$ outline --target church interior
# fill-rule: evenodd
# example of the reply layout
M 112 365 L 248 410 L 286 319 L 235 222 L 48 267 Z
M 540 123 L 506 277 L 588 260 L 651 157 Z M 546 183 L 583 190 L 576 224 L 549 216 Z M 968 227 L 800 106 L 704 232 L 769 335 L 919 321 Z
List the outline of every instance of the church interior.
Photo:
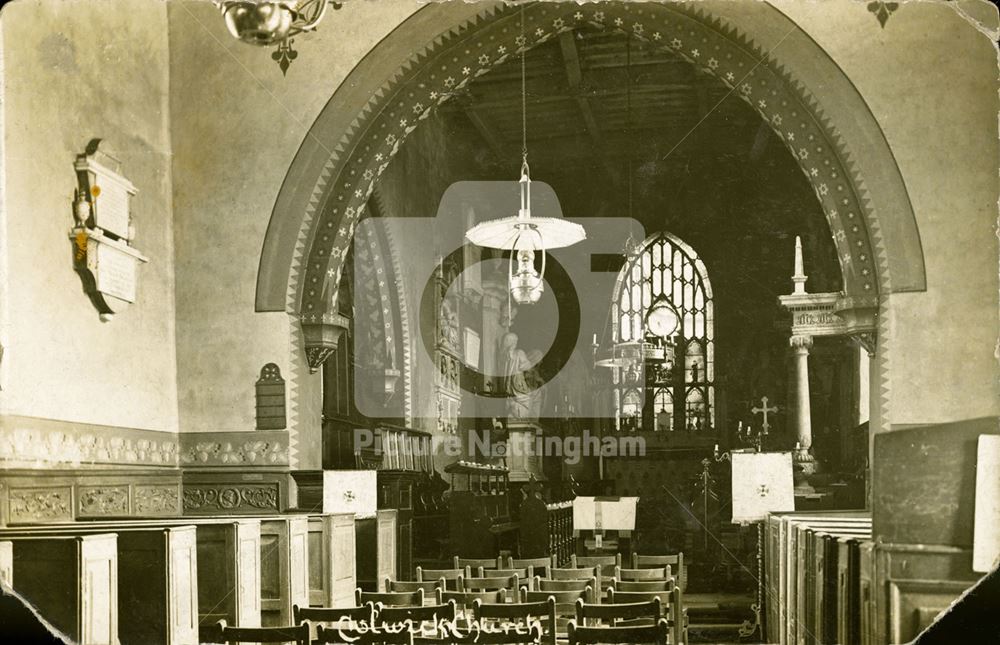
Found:
M 947 626 L 950 642 L 995 642 L 1000 629 L 955 621 L 954 603 L 996 568 L 1000 551 L 1000 299 L 997 8 L 983 0 L 913 3 L 790 0 L 667 2 L 415 2 L 411 0 L 13 1 L 0 14 L 0 586 L 33 606 L 44 628 L 82 645 L 227 643 L 769 643 L 785 645 L 907 643 L 934 625 Z M 9 615 L 0 633 L 26 643 Z

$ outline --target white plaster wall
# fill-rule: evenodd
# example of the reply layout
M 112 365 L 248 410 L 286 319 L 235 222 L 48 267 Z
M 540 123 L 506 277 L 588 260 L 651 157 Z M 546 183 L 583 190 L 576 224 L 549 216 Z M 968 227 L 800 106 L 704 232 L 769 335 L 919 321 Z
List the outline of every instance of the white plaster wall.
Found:
M 4 414 L 171 432 L 177 429 L 170 165 L 166 5 L 146 0 L 116 0 L 113 12 L 110 4 L 86 1 L 18 0 L 4 6 L 0 18 L 3 35 L 4 198 L 0 214 L 6 234 L 1 251 L 4 255 L 4 378 L 0 400 Z M 151 260 L 139 268 L 138 300 L 111 322 L 101 323 L 75 272 L 69 233 L 73 225 L 72 200 L 76 184 L 73 161 L 93 136 L 103 138 L 123 163 L 123 171 L 140 190 L 133 202 L 136 247 Z
M 891 375 L 889 418 L 892 424 L 940 423 L 1000 414 L 1000 369 L 995 353 L 998 336 L 998 248 L 996 232 L 998 212 L 998 68 L 995 45 L 957 12 L 950 2 L 903 2 L 882 29 L 864 3 L 840 1 L 823 3 L 773 0 L 773 4 L 805 29 L 850 77 L 877 119 L 896 158 L 916 215 L 926 263 L 927 292 L 891 295 L 890 371 Z M 992 13 L 992 28 L 996 30 L 996 10 L 983 3 L 968 2 L 959 4 L 985 21 Z
M 351 1 L 340 10 L 330 12 L 317 32 L 294 39 L 299 55 L 284 78 L 269 49 L 252 47 L 236 41 L 227 32 L 217 9 L 207 2 L 170 1 L 168 8 L 171 44 L 171 93 L 175 223 L 176 235 L 180 426 L 183 431 L 233 431 L 254 429 L 253 387 L 263 363 L 276 362 L 286 380 L 293 412 L 289 417 L 290 426 L 316 430 L 299 449 L 302 466 L 319 466 L 320 376 L 306 373 L 300 342 L 286 313 L 254 313 L 254 293 L 261 247 L 278 191 L 295 154 L 312 122 L 348 73 L 373 46 L 420 5 L 409 0 Z

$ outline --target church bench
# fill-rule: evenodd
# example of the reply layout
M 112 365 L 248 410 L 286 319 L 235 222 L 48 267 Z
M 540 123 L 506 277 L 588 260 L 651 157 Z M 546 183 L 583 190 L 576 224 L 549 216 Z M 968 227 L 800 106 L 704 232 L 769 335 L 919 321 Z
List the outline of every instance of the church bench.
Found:
M 310 628 L 308 624 L 292 626 L 257 627 L 249 627 L 229 626 L 225 620 L 221 620 L 209 630 L 205 630 L 206 638 L 205 642 L 236 645 L 252 643 L 276 643 L 302 645 L 310 645 Z
M 7 535 L 4 539 L 12 544 L 15 591 L 31 603 L 50 624 L 80 645 L 118 645 L 118 580 L 117 537 L 113 532 L 89 535 Z
M 809 624 L 820 643 L 845 642 L 838 640 L 838 618 L 850 611 L 846 603 L 846 589 L 841 592 L 841 586 L 850 582 L 840 579 L 838 538 L 851 537 L 861 539 L 871 539 L 871 529 L 848 527 L 826 527 L 818 530 L 808 529 L 809 551 L 814 568 L 812 579 L 812 608 L 808 615 Z
M 663 616 L 661 599 L 657 597 L 649 601 L 632 603 L 615 603 L 591 604 L 578 600 L 576 604 L 576 621 L 579 626 L 604 624 L 608 626 L 616 626 L 621 622 L 647 621 L 654 624 Z
M 206 609 L 219 606 L 217 601 L 224 601 L 225 611 L 202 612 L 201 624 L 225 619 L 244 626 L 289 624 L 292 618 L 292 606 L 349 604 L 353 601 L 354 579 L 354 515 L 331 516 L 327 515 L 286 514 L 251 516 L 246 515 L 208 516 L 110 521 L 104 520 L 45 526 L 58 528 L 88 526 L 104 527 L 108 530 L 183 525 L 197 526 L 199 552 L 223 549 L 227 543 L 249 545 L 248 539 L 257 542 L 256 564 L 251 566 L 259 573 L 252 586 L 258 590 L 258 598 L 254 603 L 247 597 L 238 608 L 233 602 L 224 584 L 235 583 L 237 566 L 224 571 L 216 562 L 229 562 L 225 557 L 213 556 L 208 566 L 219 570 L 199 570 L 199 586 L 206 586 L 201 603 Z M 244 521 L 257 523 L 259 534 L 256 538 L 246 536 L 237 541 L 225 535 L 227 530 L 217 525 Z M 315 520 L 317 551 L 311 559 L 309 550 L 311 520 Z M 241 553 L 243 568 L 248 570 L 249 553 Z M 43 530 L 47 527 L 38 526 L 31 530 Z M 311 593 L 315 587 L 319 587 L 319 593 Z M 249 592 L 248 580 L 243 589 Z
M 554 597 L 549 597 L 542 601 L 527 603 L 484 603 L 478 600 L 474 601 L 472 607 L 473 618 L 481 624 L 485 621 L 493 623 L 522 624 L 527 624 L 531 621 L 537 621 L 540 629 L 539 642 L 544 637 L 546 645 L 556 645 L 556 606 Z
M 13 554 L 13 546 L 11 542 L 7 541 L 0 541 L 0 584 L 12 586 Z
M 770 514 L 767 520 L 765 547 L 765 586 L 768 598 L 774 599 L 767 607 L 767 634 L 769 642 L 787 645 L 798 642 L 795 632 L 797 601 L 799 597 L 797 557 L 797 534 L 795 528 L 801 522 L 838 522 L 851 527 L 866 528 L 871 527 L 871 517 L 864 511 L 794 511 Z
M 261 573 L 260 520 L 244 518 L 169 518 L 154 520 L 93 521 L 0 529 L 0 535 L 27 535 L 41 537 L 61 535 L 89 535 L 102 532 L 114 532 L 125 537 L 126 572 L 131 572 L 133 566 L 141 567 L 144 554 L 138 549 L 133 556 L 130 544 L 142 544 L 142 534 L 156 534 L 166 529 L 194 527 L 195 552 L 190 565 L 197 587 L 195 594 L 197 609 L 193 616 L 198 626 L 212 625 L 222 618 L 244 626 L 260 625 L 261 594 L 260 589 Z M 174 582 L 179 587 L 189 584 L 181 581 L 179 571 Z M 160 608 L 166 600 L 155 604 Z M 183 597 L 185 593 L 178 591 L 178 597 Z M 187 561 L 178 556 L 180 562 Z
M 835 643 L 860 642 L 861 638 L 860 627 L 860 618 L 862 610 L 860 572 L 861 545 L 870 538 L 870 533 L 866 535 L 837 536 L 837 614 Z
M 266 627 L 288 625 L 292 622 L 292 609 L 294 605 L 306 605 L 309 601 L 308 519 L 304 516 L 274 518 L 262 517 L 260 542 L 261 564 L 261 625 Z
M 360 517 L 356 519 L 355 529 L 356 533 L 356 571 L 357 585 L 367 591 L 377 591 L 379 582 L 387 576 L 397 579 L 400 575 L 397 565 L 397 533 L 398 513 L 397 509 L 379 509 L 373 517 Z
M 850 533 L 853 525 L 836 523 L 818 522 L 814 524 L 797 525 L 795 529 L 798 533 L 796 548 L 798 573 L 796 585 L 801 594 L 796 600 L 796 642 L 805 645 L 810 645 L 827 642 L 824 638 L 823 627 L 825 619 L 824 614 L 832 616 L 835 606 L 826 611 L 826 605 L 831 601 L 836 604 L 836 594 L 831 599 L 825 591 L 829 583 L 835 583 L 831 576 L 829 581 L 821 535 L 831 532 L 846 531 Z M 870 537 L 870 530 L 863 527 L 854 534 Z
M 765 545 L 765 585 L 768 598 L 775 599 L 767 608 L 768 614 L 766 622 L 769 641 L 783 645 L 796 645 L 806 641 L 805 625 L 807 601 L 805 576 L 808 568 L 805 551 L 805 534 L 802 529 L 808 527 L 829 532 L 830 529 L 857 530 L 863 536 L 871 527 L 871 517 L 864 511 L 799 511 L 783 513 L 773 513 L 768 517 Z M 860 580 L 855 580 L 851 585 L 860 590 Z M 815 597 L 810 595 L 810 602 L 815 603 Z
M 617 604 L 646 603 L 656 601 L 660 602 L 665 613 L 669 618 L 665 620 L 669 624 L 671 636 L 671 643 L 687 643 L 688 614 L 684 604 L 682 591 L 671 579 L 668 585 L 671 589 L 665 592 L 654 591 L 638 592 L 616 592 L 613 588 L 609 590 L 609 603 Z
M 656 625 L 623 627 L 598 627 L 578 626 L 575 620 L 571 620 L 568 626 L 568 639 L 569 645 L 588 644 L 646 644 L 667 645 L 669 629 L 666 619 L 659 621 Z
M 323 607 L 339 607 L 353 605 L 356 586 L 356 522 L 353 514 L 324 514 L 308 516 L 308 551 L 309 605 Z
M 662 555 L 644 555 L 633 552 L 631 558 L 632 563 L 631 567 L 635 569 L 666 566 L 676 571 L 676 582 L 683 592 L 686 588 L 687 576 L 687 569 L 684 563 L 684 555 L 682 551 L 676 554 Z

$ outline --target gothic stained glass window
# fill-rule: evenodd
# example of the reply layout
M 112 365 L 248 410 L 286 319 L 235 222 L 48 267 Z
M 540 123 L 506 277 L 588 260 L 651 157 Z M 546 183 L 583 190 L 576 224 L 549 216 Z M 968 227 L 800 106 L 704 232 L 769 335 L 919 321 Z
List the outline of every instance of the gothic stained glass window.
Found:
M 618 276 L 612 301 L 613 343 L 642 343 L 644 358 L 640 365 L 617 369 L 613 377 L 615 390 L 614 397 L 618 427 L 623 430 L 682 431 L 696 432 L 713 428 L 715 424 L 715 384 L 713 304 L 711 284 L 704 265 L 691 246 L 669 233 L 661 232 L 646 239 L 635 253 L 630 254 Z

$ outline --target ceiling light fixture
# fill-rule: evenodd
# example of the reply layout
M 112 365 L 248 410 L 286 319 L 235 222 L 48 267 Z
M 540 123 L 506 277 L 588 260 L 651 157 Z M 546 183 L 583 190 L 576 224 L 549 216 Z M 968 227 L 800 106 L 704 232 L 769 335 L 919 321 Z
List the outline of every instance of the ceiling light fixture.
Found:
M 532 304 L 537 303 L 544 291 L 544 278 L 547 250 L 570 246 L 585 239 L 587 234 L 582 226 L 564 219 L 548 217 L 532 217 L 531 212 L 531 182 L 527 154 L 526 95 L 526 67 L 525 60 L 527 45 L 521 47 L 522 151 L 521 177 L 519 181 L 520 195 L 520 207 L 517 215 L 483 222 L 466 231 L 466 239 L 479 246 L 510 251 L 509 294 L 517 304 Z M 541 251 L 541 271 L 535 268 L 535 251 Z M 522 5 L 521 12 L 521 33 L 524 34 L 524 10 Z
M 342 3 L 326 0 L 213 0 L 223 16 L 226 26 L 232 36 L 246 43 L 264 47 L 278 44 L 277 50 L 272 54 L 284 73 L 297 54 L 291 47 L 291 38 L 301 33 L 315 30 L 324 17 L 329 6 L 340 9 Z

